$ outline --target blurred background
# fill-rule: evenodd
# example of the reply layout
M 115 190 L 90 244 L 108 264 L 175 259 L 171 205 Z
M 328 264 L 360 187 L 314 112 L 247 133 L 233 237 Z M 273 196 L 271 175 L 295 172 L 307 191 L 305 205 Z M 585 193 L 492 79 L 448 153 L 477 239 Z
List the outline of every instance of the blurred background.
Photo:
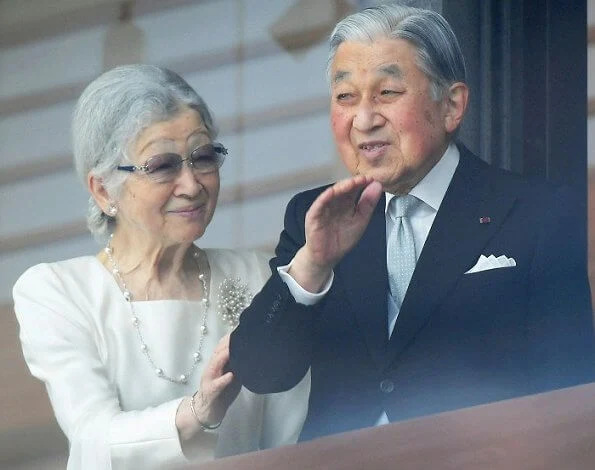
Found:
M 206 100 L 220 125 L 220 139 L 231 151 L 222 169 L 222 190 L 215 218 L 199 246 L 274 248 L 282 225 L 284 209 L 290 197 L 298 191 L 336 180 L 345 175 L 333 144 L 328 121 L 328 91 L 325 79 L 327 38 L 335 23 L 346 14 L 383 1 L 343 0 L 0 0 L 0 469 L 42 469 L 65 468 L 67 444 L 54 419 L 43 386 L 30 376 L 22 358 L 10 290 L 18 276 L 30 265 L 98 252 L 100 248 L 86 231 L 84 219 L 88 193 L 73 171 L 70 149 L 70 113 L 83 87 L 105 70 L 119 64 L 141 62 L 163 65 L 181 74 Z M 595 50 L 595 0 L 445 0 L 395 1 L 440 11 L 453 24 L 467 59 L 472 98 L 469 112 L 460 135 L 462 142 L 488 162 L 526 174 L 536 174 L 576 186 L 595 205 Z

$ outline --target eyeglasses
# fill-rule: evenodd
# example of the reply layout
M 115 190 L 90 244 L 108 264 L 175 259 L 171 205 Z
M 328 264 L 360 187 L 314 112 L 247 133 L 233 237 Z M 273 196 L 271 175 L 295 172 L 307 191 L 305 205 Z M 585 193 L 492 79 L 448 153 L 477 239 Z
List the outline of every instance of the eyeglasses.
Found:
M 221 143 L 214 142 L 197 148 L 190 153 L 189 157 L 185 158 L 178 154 L 174 153 L 167 153 L 156 155 L 150 158 L 142 166 L 118 166 L 117 170 L 132 172 L 139 171 L 143 171 L 153 180 L 160 183 L 171 182 L 178 176 L 182 168 L 183 162 L 187 162 L 190 168 L 199 173 L 204 174 L 213 172 L 219 169 L 223 163 L 228 151 Z

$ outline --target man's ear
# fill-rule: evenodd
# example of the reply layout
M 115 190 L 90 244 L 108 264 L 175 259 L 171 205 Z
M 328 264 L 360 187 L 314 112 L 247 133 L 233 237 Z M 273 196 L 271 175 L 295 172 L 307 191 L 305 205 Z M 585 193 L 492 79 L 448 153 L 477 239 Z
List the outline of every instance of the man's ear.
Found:
M 110 207 L 113 202 L 109 196 L 105 188 L 101 179 L 89 172 L 87 179 L 87 185 L 92 196 L 96 202 L 105 214 L 110 215 Z
M 449 87 L 445 101 L 446 110 L 444 119 L 445 129 L 448 134 L 453 133 L 460 125 L 463 119 L 466 109 L 468 101 L 468 96 L 469 92 L 466 84 L 462 82 L 456 82 Z

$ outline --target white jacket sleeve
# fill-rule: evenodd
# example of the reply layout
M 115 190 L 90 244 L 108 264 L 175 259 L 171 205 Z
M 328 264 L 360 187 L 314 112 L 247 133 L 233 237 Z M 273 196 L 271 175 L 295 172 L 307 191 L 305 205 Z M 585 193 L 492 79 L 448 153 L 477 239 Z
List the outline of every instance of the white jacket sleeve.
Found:
M 15 310 L 20 327 L 20 337 L 25 359 L 32 374 L 45 383 L 57 420 L 70 442 L 69 470 L 78 469 L 91 470 L 141 468 L 158 468 L 185 463 L 175 423 L 175 415 L 182 398 L 163 403 L 140 411 L 122 412 L 119 403 L 117 389 L 108 378 L 104 360 L 108 352 L 101 350 L 96 339 L 96 328 L 88 312 L 84 312 L 77 303 L 77 292 L 71 292 L 48 265 L 39 265 L 30 269 L 18 280 L 13 290 Z
M 263 421 L 260 445 L 260 449 L 267 449 L 296 443 L 298 439 L 307 415 L 308 405 L 308 400 L 311 383 L 311 375 L 309 369 L 305 376 L 296 386 L 289 390 L 284 392 L 269 394 L 265 395 L 263 411 Z

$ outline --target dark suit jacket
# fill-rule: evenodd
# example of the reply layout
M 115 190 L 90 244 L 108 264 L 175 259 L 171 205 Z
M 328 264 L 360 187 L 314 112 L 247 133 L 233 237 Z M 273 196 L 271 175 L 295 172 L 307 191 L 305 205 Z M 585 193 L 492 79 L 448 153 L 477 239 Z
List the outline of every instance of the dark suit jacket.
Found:
M 584 202 L 575 200 L 569 190 L 540 181 L 531 181 L 489 166 L 460 146 L 461 159 L 421 253 L 390 340 L 387 336 L 387 280 L 384 202 L 382 197 L 364 234 L 354 249 L 336 266 L 333 286 L 323 301 L 311 308 L 297 304 L 275 270 L 276 266 L 287 264 L 304 242 L 304 219 L 306 211 L 324 187 L 294 196 L 286 209 L 285 226 L 271 264 L 273 275 L 242 316 L 240 324 L 231 337 L 231 368 L 247 388 L 258 393 L 278 392 L 296 385 L 311 366 L 312 382 L 309 412 L 302 434 L 302 440 L 373 425 L 383 411 L 394 421 L 593 381 L 595 359 L 590 295 L 586 271 L 585 235 L 581 223 L 586 214 Z M 464 275 L 482 254 L 515 258 L 517 266 Z

